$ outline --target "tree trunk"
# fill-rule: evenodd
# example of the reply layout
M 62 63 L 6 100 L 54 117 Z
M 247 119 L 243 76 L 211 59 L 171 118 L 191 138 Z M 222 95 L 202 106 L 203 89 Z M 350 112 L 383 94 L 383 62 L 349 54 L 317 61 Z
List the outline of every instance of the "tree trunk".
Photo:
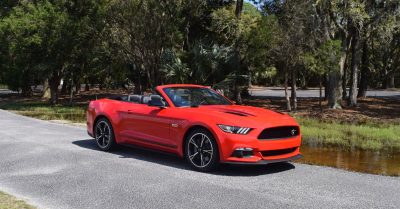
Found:
M 329 72 L 327 75 L 327 83 L 325 93 L 326 91 L 325 97 L 327 97 L 328 101 L 328 107 L 332 109 L 341 109 L 342 107 L 342 101 L 344 92 L 346 92 L 346 85 L 342 83 L 344 82 L 343 77 L 345 80 L 345 73 L 344 73 L 346 66 L 346 60 L 348 52 L 347 47 L 348 49 L 348 38 L 345 38 L 344 46 L 343 44 L 342 47 L 342 53 L 340 59 L 339 65 L 339 69 L 334 71 Z
M 291 111 L 291 107 L 290 100 L 288 92 L 288 72 L 286 68 L 285 71 L 285 79 L 284 84 L 285 94 L 285 98 L 288 112 L 289 111 Z
M 251 72 L 249 68 L 247 68 L 248 70 L 248 86 L 250 89 L 253 85 L 252 84 L 252 76 Z
M 234 90 L 233 88 L 235 100 L 236 104 L 242 104 L 241 92 L 240 85 L 238 83 L 238 76 L 239 75 L 235 74 L 234 83 Z
M 383 75 L 384 77 L 382 83 L 382 87 L 383 89 L 387 89 L 389 85 L 388 72 L 388 59 L 387 57 L 384 61 L 383 69 L 384 75 Z M 386 56 L 386 53 L 385 54 Z
M 236 5 L 235 14 L 237 18 L 240 18 L 243 10 L 243 6 L 244 2 L 243 0 L 237 0 L 236 3 Z
M 240 55 L 240 51 L 239 42 L 240 41 L 236 40 L 235 47 L 235 55 L 237 63 L 237 69 L 235 75 L 235 84 L 234 88 L 235 98 L 237 104 L 242 104 L 241 91 L 238 84 L 237 85 L 238 77 L 237 78 L 238 74 L 237 72 L 239 72 L 241 64 Z M 243 9 L 243 0 L 237 0 L 236 3 L 236 7 L 235 12 L 236 18 L 240 19 Z
M 67 83 L 66 79 L 64 79 L 63 82 L 61 89 L 60 95 L 61 94 L 62 95 L 66 95 L 68 92 L 68 81 Z
M 90 86 L 87 80 L 85 86 L 85 91 L 90 91 Z
M 326 86 L 330 89 L 327 91 L 328 95 L 326 95 L 328 99 L 328 107 L 332 109 L 340 109 L 342 108 L 341 104 L 342 100 L 342 94 L 341 77 L 340 71 L 333 71 L 328 74 L 329 79 L 328 80 L 328 86 Z
M 33 95 L 33 92 L 31 86 L 28 85 L 24 85 L 21 89 L 21 93 L 24 97 L 25 96 L 29 97 Z
M 71 79 L 72 77 L 71 81 L 70 96 L 69 106 L 70 105 L 72 105 L 73 101 L 74 89 L 73 91 L 74 83 L 74 77 L 72 72 Z
M 306 76 L 304 75 L 302 75 L 301 78 L 300 88 L 306 90 L 307 88 Z
M 292 110 L 297 110 L 297 94 L 296 90 L 297 92 L 296 77 L 296 72 L 293 68 L 291 71 L 291 98 L 292 106 Z
M 327 74 L 323 77 L 325 77 L 324 82 L 324 88 L 325 86 L 324 91 L 324 100 L 327 101 L 328 99 L 328 95 L 329 95 L 333 94 L 328 91 L 330 91 L 329 84 L 329 74 Z
M 321 114 L 323 112 L 322 101 L 322 92 L 323 84 L 322 77 L 320 77 L 319 84 L 319 105 Z
M 147 74 L 146 72 L 147 77 L 148 87 L 152 88 L 153 87 L 152 80 L 151 72 L 148 70 L 146 70 Z
M 183 50 L 190 51 L 189 35 L 190 31 L 190 22 L 191 24 L 190 20 L 187 19 L 187 20 L 185 28 L 185 35 L 183 47 L 185 49 Z
M 51 96 L 50 99 L 50 104 L 53 104 L 51 105 L 57 104 L 58 100 L 58 88 L 60 84 L 61 79 L 59 75 L 58 74 L 53 72 L 53 76 L 51 77 L 49 81 L 50 87 Z
M 346 100 L 347 98 L 347 82 L 348 66 L 348 62 L 351 44 L 351 36 L 348 36 L 345 40 L 345 45 L 341 46 L 345 49 L 345 53 L 343 53 L 340 62 L 340 64 L 342 76 L 342 100 Z
M 358 90 L 357 87 L 358 81 L 359 53 L 359 46 L 360 44 L 359 35 L 356 29 L 354 29 L 354 31 L 352 41 L 352 52 L 351 69 L 351 70 L 350 91 L 348 101 L 348 105 L 351 106 L 356 106 L 357 104 L 357 94 Z
M 43 84 L 43 91 L 42 98 L 46 99 L 50 99 L 51 95 L 49 84 L 49 80 L 47 79 L 46 78 Z
M 393 69 L 390 74 L 389 72 L 388 84 L 389 83 L 388 87 L 391 88 L 395 88 L 395 73 Z
M 236 91 L 236 95 L 235 98 L 236 104 L 240 104 L 239 105 L 243 103 L 242 101 L 241 92 L 239 88 L 234 91 Z
M 78 82 L 74 85 L 72 86 L 75 86 L 75 92 L 78 93 L 80 92 L 81 88 L 81 84 L 82 83 Z M 74 83 L 74 81 L 71 82 Z
M 368 46 L 366 40 L 363 44 L 363 48 L 361 64 L 361 73 L 360 84 L 358 93 L 357 97 L 365 98 L 366 96 L 368 85 L 369 69 L 369 65 Z
M 346 57 L 344 60 L 343 66 L 342 70 L 343 68 L 342 83 L 342 100 L 346 100 L 347 98 L 347 79 L 348 69 L 347 58 L 347 54 Z M 342 61 L 341 62 L 342 64 Z
M 135 79 L 134 88 L 134 94 L 139 94 L 139 96 L 142 92 L 142 86 L 140 80 L 140 78 L 136 78 L 138 79 Z
M 326 92 L 326 96 L 328 99 L 328 104 L 329 108 L 334 109 L 341 109 L 342 107 L 342 83 L 341 79 L 342 77 L 341 73 L 342 67 L 341 69 L 334 71 L 329 72 L 328 75 L 328 87 Z M 341 67 L 344 59 L 343 55 L 340 60 Z

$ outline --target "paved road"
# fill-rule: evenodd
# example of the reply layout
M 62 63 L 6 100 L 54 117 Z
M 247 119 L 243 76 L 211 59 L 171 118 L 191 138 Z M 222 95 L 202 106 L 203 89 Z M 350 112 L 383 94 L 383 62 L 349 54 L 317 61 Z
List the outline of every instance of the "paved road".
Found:
M 130 148 L 125 148 L 112 153 L 99 152 L 83 128 L 51 123 L 16 115 L 0 110 L 0 189 L 24 199 L 41 208 L 54 208 L 58 209 L 69 208 L 160 208 L 400 208 L 400 178 L 356 173 L 330 168 L 289 163 L 258 167 L 240 167 L 224 166 L 220 171 L 209 174 L 191 171 L 181 160 L 173 156 Z
M 265 88 L 256 88 L 250 89 L 250 94 L 254 96 L 271 97 L 284 97 L 284 89 L 282 88 L 272 87 L 269 87 Z M 367 92 L 367 96 L 370 97 L 388 97 L 398 99 L 400 99 L 400 91 L 382 90 L 370 90 L 368 91 Z M 315 97 L 319 97 L 319 89 L 309 89 L 307 90 L 297 90 L 297 96 L 300 97 L 309 97 L 307 98 Z M 324 90 L 323 92 L 323 97 L 324 95 Z

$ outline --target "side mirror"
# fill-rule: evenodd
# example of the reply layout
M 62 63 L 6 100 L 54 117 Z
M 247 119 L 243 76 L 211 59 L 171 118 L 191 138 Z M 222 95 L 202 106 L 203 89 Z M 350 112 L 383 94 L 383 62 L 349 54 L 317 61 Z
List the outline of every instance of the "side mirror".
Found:
M 162 109 L 166 108 L 165 107 L 165 106 L 164 102 L 163 102 L 161 97 L 157 95 L 153 95 L 150 97 L 150 101 L 148 102 L 148 106 L 152 106 L 161 108 Z

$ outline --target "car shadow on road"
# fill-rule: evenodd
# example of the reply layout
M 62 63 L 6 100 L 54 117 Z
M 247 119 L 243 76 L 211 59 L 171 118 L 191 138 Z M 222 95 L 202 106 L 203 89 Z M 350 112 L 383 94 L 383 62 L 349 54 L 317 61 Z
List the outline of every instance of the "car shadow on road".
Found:
M 111 153 L 120 156 L 120 158 L 131 158 L 148 162 L 155 163 L 161 165 L 168 166 L 179 169 L 192 171 L 189 165 L 186 164 L 184 160 L 177 156 L 173 154 L 165 153 L 134 146 L 120 146 L 114 151 L 109 152 Z M 219 169 L 210 173 L 211 174 L 223 176 L 255 176 L 271 174 L 287 171 L 295 168 L 294 164 L 288 163 L 273 163 L 275 164 L 261 165 L 236 165 L 222 164 Z M 89 149 L 101 152 L 97 147 L 93 139 L 86 139 L 84 140 L 77 140 L 72 142 L 73 144 L 83 148 Z

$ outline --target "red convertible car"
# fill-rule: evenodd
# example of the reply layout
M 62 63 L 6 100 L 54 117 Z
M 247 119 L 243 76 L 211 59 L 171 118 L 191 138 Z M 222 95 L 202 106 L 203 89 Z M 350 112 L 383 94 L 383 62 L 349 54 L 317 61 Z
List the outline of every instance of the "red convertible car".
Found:
M 248 164 L 264 164 L 291 161 L 303 157 L 300 153 L 301 137 L 299 125 L 288 115 L 256 107 L 236 105 L 228 99 L 210 88 L 196 85 L 177 84 L 173 85 L 158 86 L 155 90 L 156 94 L 147 96 L 139 95 L 129 95 L 111 99 L 102 99 L 90 102 L 87 113 L 87 129 L 90 136 L 94 137 L 99 149 L 107 151 L 119 144 L 132 144 L 173 153 L 185 158 L 194 169 L 201 171 L 209 171 L 217 167 L 219 163 Z

